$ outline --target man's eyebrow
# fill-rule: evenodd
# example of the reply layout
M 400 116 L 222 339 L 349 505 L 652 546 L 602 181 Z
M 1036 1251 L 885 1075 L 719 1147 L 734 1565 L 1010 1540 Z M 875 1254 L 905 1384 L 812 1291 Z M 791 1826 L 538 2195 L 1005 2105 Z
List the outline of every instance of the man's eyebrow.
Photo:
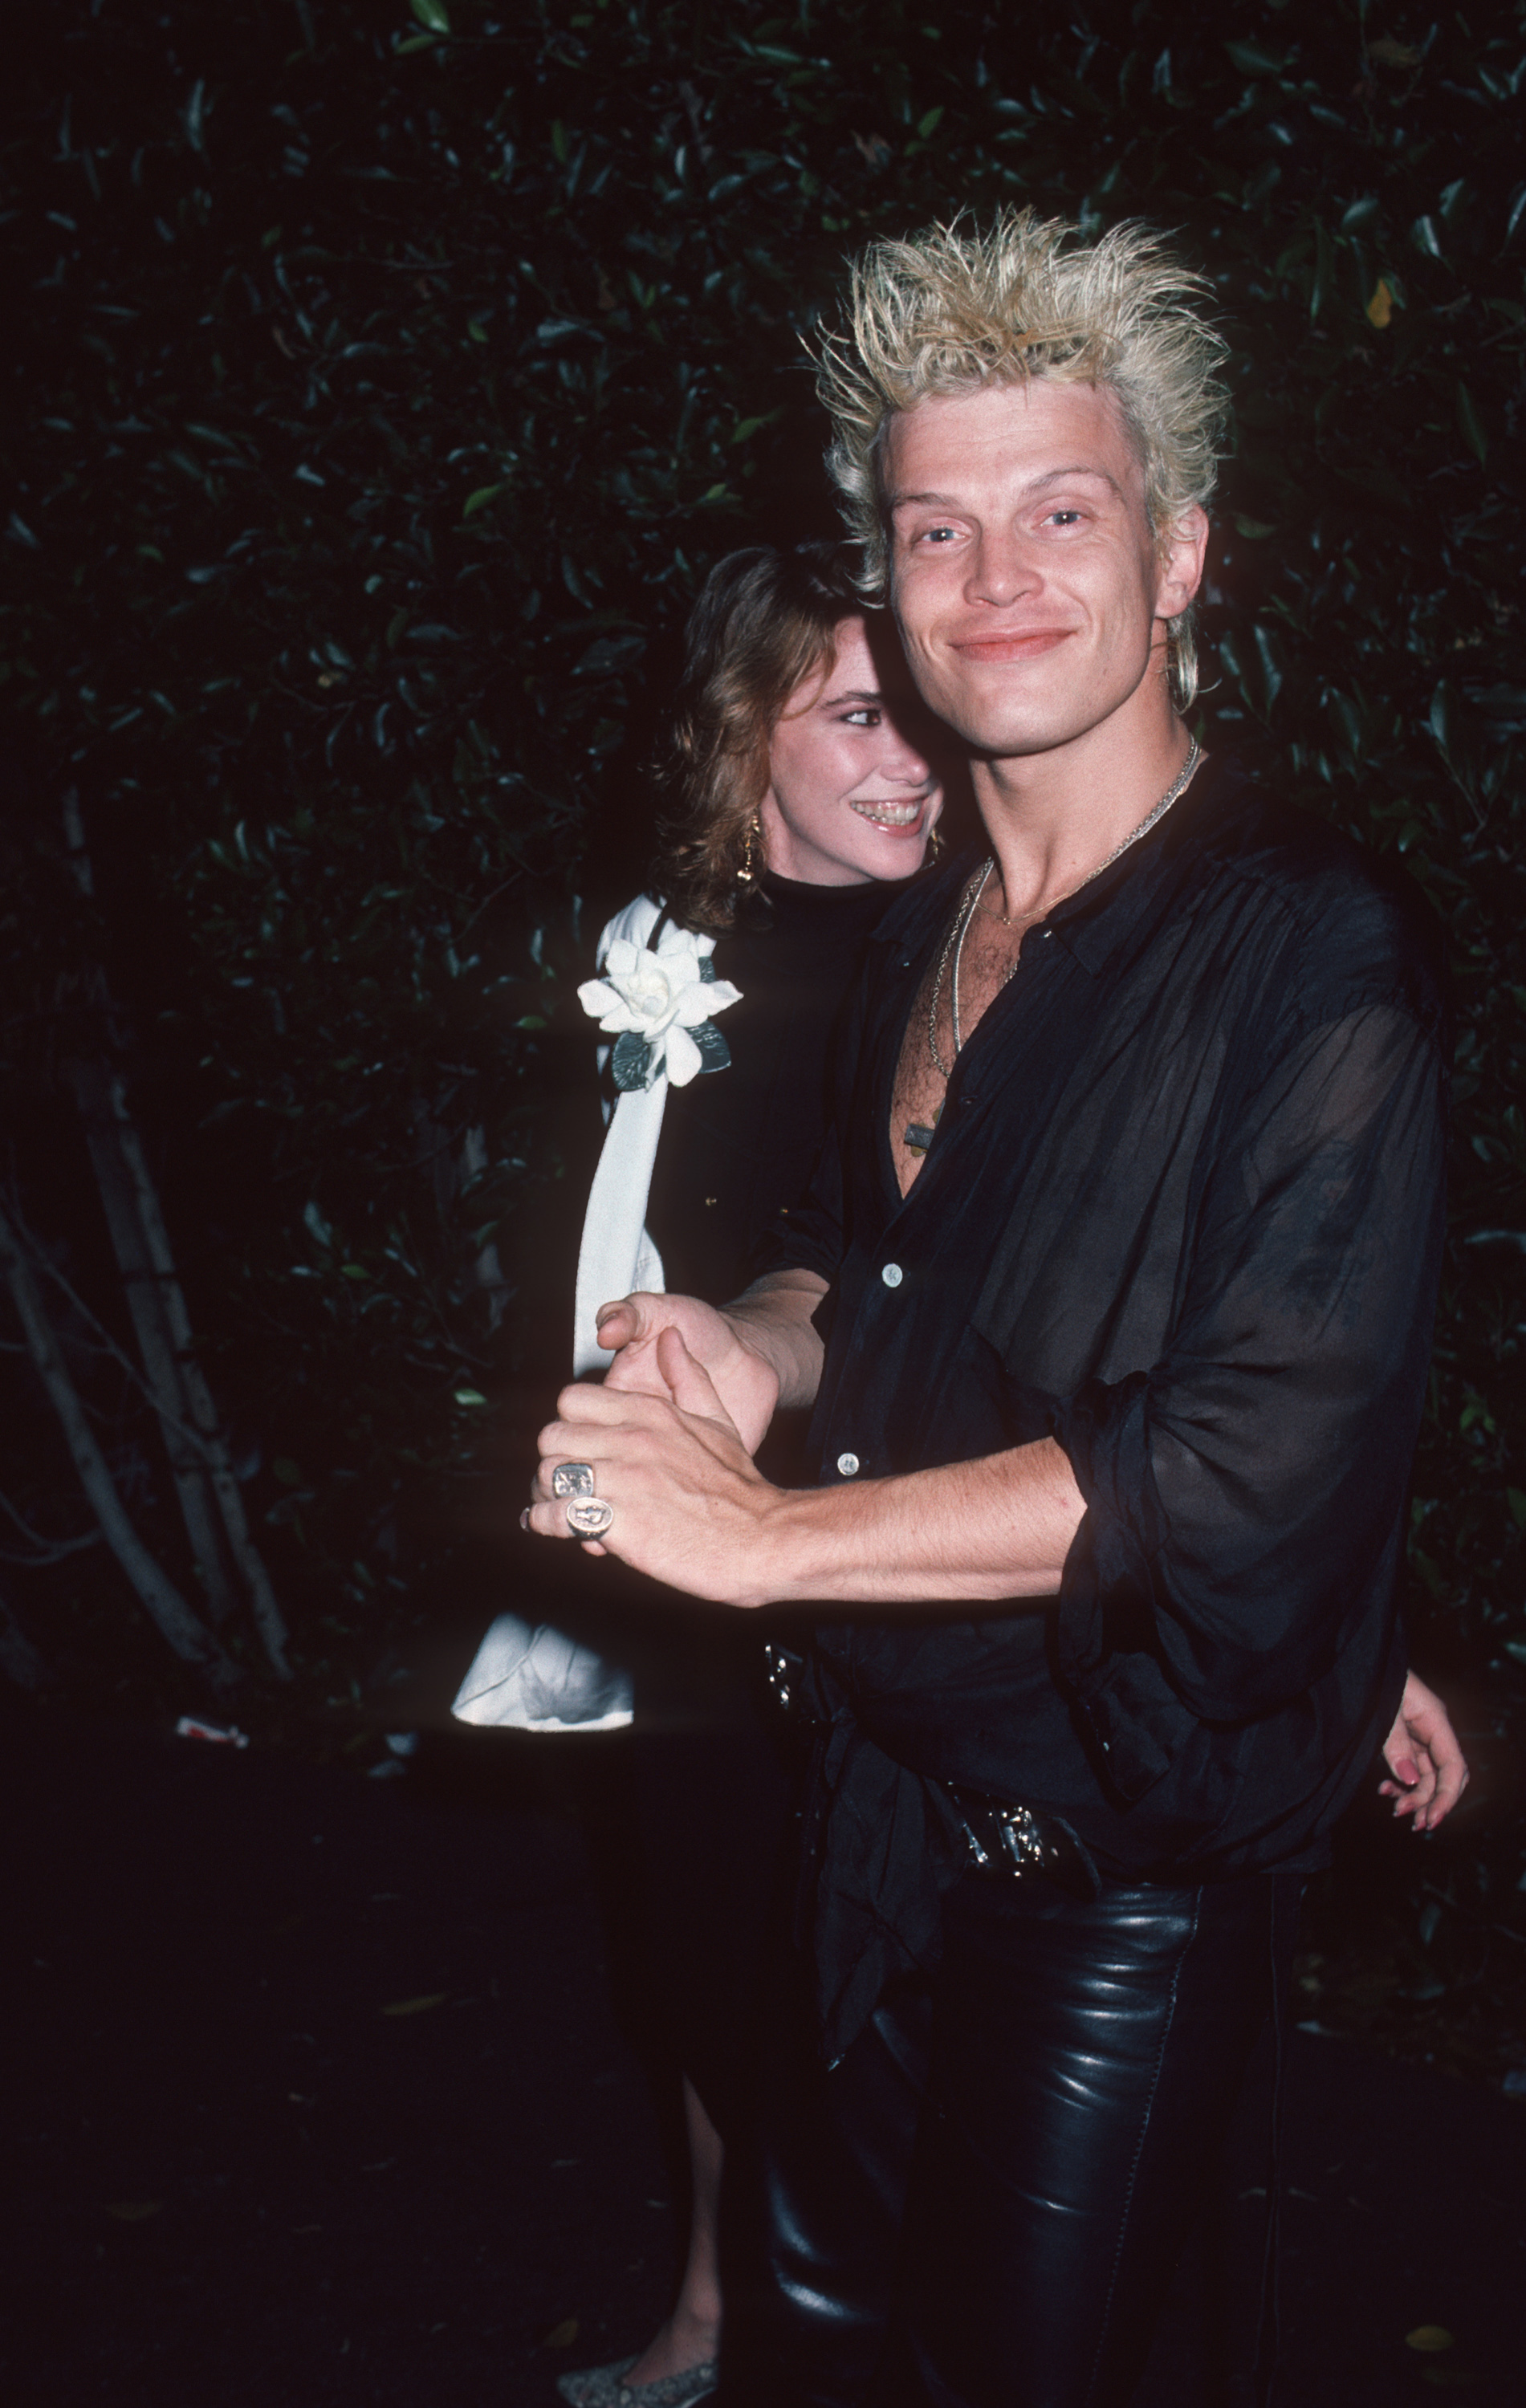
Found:
M 1076 464 L 1044 473 L 1024 489 L 1026 494 L 1037 494 L 1057 483 L 1077 478 L 1084 478 L 1105 484 L 1119 499 L 1126 498 L 1123 488 L 1111 473 L 1096 466 L 1086 464 Z
M 1058 483 L 1083 477 L 1104 484 L 1121 499 L 1127 498 L 1120 484 L 1108 471 L 1092 465 L 1079 463 L 1044 472 L 1032 480 L 1021 489 L 1023 498 L 1039 494 Z M 965 506 L 957 496 L 935 492 L 893 493 L 887 500 L 890 510 L 912 506 L 929 506 L 957 511 Z

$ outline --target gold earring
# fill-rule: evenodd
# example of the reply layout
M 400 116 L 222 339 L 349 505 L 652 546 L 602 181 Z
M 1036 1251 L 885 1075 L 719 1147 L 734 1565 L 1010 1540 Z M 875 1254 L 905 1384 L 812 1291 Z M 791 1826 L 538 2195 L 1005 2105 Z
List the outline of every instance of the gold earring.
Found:
M 756 882 L 756 873 L 755 866 L 755 842 L 761 843 L 762 832 L 759 813 L 756 809 L 746 832 L 743 857 L 738 875 L 739 883 L 749 885 Z
M 930 834 L 929 841 L 929 858 L 935 862 L 943 851 L 944 840 L 941 827 L 935 825 Z

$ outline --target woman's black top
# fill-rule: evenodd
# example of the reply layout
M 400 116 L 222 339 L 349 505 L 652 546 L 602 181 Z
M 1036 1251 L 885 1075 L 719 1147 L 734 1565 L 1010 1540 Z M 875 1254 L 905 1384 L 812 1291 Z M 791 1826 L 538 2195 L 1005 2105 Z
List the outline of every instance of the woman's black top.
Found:
M 750 1282 L 754 1252 L 806 1191 L 828 1125 L 832 1025 L 857 969 L 864 942 L 900 890 L 878 882 L 839 887 L 807 885 L 769 875 L 743 904 L 737 926 L 716 941 L 715 974 L 738 986 L 741 999 L 716 1018 L 732 1057 L 730 1067 L 669 1091 L 645 1226 L 662 1255 L 667 1289 L 723 1304 Z
M 777 1712 L 765 1696 L 758 1617 L 698 1606 L 642 1584 L 644 1612 L 626 1618 L 625 1636 L 635 1673 L 637 1807 L 646 1868 L 642 1910 L 655 2023 L 720 2130 L 731 2135 L 744 2115 L 753 2057 L 747 2034 L 762 1985 L 769 1913 L 787 1834 L 793 1782 L 778 1748 Z M 755 1248 L 805 1194 L 827 1126 L 836 1021 L 871 933 L 901 890 L 878 883 L 828 889 L 769 877 L 714 951 L 715 976 L 736 984 L 741 998 L 716 1018 L 732 1056 L 730 1067 L 669 1091 L 646 1220 L 671 1290 L 723 1304 L 749 1283 Z M 804 1414 L 778 1416 L 761 1460 L 770 1478 L 805 1484 Z

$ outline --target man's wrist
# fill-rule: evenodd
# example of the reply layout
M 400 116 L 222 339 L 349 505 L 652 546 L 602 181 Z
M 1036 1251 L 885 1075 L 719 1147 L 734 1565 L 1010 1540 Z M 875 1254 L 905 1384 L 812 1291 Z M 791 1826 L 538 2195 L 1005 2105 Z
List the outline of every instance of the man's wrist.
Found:
M 808 1603 L 830 1596 L 831 1569 L 839 1558 L 842 1498 L 829 1490 L 780 1488 L 769 1484 L 759 1495 L 756 1526 L 745 1550 L 746 1563 L 739 1563 L 740 1586 L 733 1601 L 746 1608 Z

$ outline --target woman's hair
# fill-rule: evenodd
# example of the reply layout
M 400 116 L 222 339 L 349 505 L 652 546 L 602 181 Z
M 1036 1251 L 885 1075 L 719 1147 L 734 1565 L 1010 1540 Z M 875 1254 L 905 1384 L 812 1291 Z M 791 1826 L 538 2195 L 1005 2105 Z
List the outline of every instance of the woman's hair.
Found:
M 680 924 L 720 935 L 733 924 L 743 871 L 760 873 L 768 865 L 756 813 L 769 786 L 770 738 L 791 695 L 813 673 L 828 676 L 834 665 L 837 628 L 867 608 L 856 582 L 857 556 L 847 543 L 810 542 L 785 551 L 764 545 L 729 553 L 713 568 L 689 617 L 668 756 L 658 768 L 672 807 L 658 822 L 659 849 L 652 874 L 653 887 Z
M 854 260 L 846 321 L 818 340 L 818 391 L 833 423 L 828 466 L 863 556 L 865 593 L 882 596 L 889 566 L 881 472 L 885 429 L 892 417 L 929 397 L 1036 378 L 1101 386 L 1115 394 L 1143 466 L 1148 519 L 1160 542 L 1190 506 L 1206 507 L 1214 490 L 1228 402 L 1217 371 L 1228 346 L 1194 305 L 1209 286 L 1173 258 L 1157 235 L 1139 223 L 1125 223 L 1090 243 L 1070 223 L 1008 207 L 982 230 L 964 220 L 871 244 Z M 1187 710 L 1197 688 L 1190 610 L 1169 623 L 1173 697 Z

